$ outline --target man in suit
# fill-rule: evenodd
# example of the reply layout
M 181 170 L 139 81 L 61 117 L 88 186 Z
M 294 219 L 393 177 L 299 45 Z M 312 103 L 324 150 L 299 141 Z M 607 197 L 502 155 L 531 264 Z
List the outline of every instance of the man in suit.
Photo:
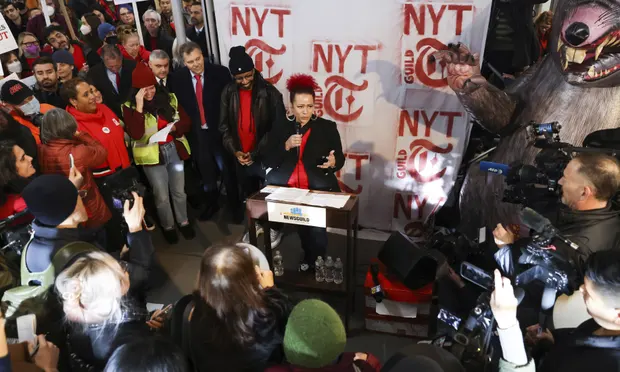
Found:
M 154 10 L 150 9 L 143 14 L 143 19 L 146 31 L 147 31 L 144 36 L 144 45 L 147 50 L 151 51 L 159 49 L 165 51 L 168 55 L 172 55 L 172 48 L 174 40 L 161 26 L 162 24 L 161 15 Z
M 135 61 L 122 58 L 120 50 L 114 45 L 109 44 L 103 46 L 101 52 L 102 63 L 91 68 L 88 73 L 88 78 L 102 94 L 104 103 L 121 119 L 122 115 L 121 105 L 127 101 L 132 85 L 132 73 L 136 65 Z
M 200 174 L 205 194 L 206 208 L 200 216 L 200 220 L 207 220 L 219 209 L 218 202 L 219 194 L 217 184 L 218 174 L 222 174 L 222 179 L 227 191 L 228 203 L 234 221 L 240 223 L 243 219 L 243 213 L 238 195 L 233 156 L 224 150 L 221 135 L 218 129 L 221 95 L 225 86 L 232 81 L 229 70 L 225 67 L 207 62 L 201 52 L 200 46 L 192 41 L 181 46 L 180 53 L 184 61 L 185 66 L 175 72 L 169 82 L 170 89 L 176 96 L 180 104 L 192 120 L 192 128 L 189 137 L 193 160 Z
M 151 52 L 149 59 L 149 65 L 156 79 L 157 83 L 161 86 L 169 89 L 168 79 L 170 75 L 170 57 L 166 52 L 162 50 L 156 49 Z
M 202 53 L 205 57 L 209 57 L 207 51 L 206 32 L 207 32 L 204 21 L 202 6 L 201 2 L 193 2 L 190 8 L 190 20 L 191 26 L 186 29 L 186 35 L 188 39 L 196 43 L 201 47 Z

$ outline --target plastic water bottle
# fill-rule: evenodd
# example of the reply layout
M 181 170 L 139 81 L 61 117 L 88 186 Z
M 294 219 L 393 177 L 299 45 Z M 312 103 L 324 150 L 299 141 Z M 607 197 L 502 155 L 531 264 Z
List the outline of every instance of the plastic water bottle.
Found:
M 315 264 L 315 278 L 316 282 L 324 282 L 325 278 L 324 273 L 324 262 L 321 256 L 319 256 L 316 261 Z
M 337 258 L 335 264 L 334 263 L 333 275 L 334 279 L 333 279 L 335 284 L 341 284 L 343 281 L 343 264 L 340 258 Z
M 330 283 L 334 281 L 334 262 L 331 257 L 332 256 L 327 256 L 327 258 L 325 262 L 325 282 Z
M 275 256 L 274 254 L 273 259 L 274 275 L 277 276 L 282 276 L 284 273 L 283 262 L 283 258 L 279 251 L 275 251 Z

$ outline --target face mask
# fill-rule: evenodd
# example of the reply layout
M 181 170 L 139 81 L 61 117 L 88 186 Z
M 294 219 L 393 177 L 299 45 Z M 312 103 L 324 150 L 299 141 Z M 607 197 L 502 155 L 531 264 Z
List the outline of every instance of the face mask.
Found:
M 55 8 L 51 6 L 46 6 L 48 16 L 51 17 L 55 14 Z
M 118 39 L 117 36 L 109 36 L 105 38 L 105 42 L 108 44 L 116 45 L 118 43 Z
M 37 57 L 39 56 L 40 48 L 38 45 L 32 45 L 30 46 L 26 46 L 24 49 L 24 53 L 25 53 L 27 57 L 32 58 Z
M 19 106 L 20 110 L 22 111 L 25 116 L 29 116 L 34 115 L 40 112 L 40 105 L 39 101 L 35 98 L 33 98 L 33 100 L 28 103 L 21 106 Z
M 17 61 L 15 61 L 8 64 L 7 63 L 7 68 L 9 72 L 14 73 L 21 73 L 22 71 L 22 66 L 21 62 Z
M 80 32 L 84 35 L 88 35 L 91 31 L 91 27 L 85 24 L 80 27 Z

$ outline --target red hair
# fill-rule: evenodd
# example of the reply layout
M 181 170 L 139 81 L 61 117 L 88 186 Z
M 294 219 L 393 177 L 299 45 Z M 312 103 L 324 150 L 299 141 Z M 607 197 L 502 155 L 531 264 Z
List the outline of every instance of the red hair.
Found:
M 319 88 L 319 87 L 315 79 L 311 76 L 306 74 L 298 73 L 290 76 L 286 83 L 286 86 L 290 93 L 290 101 L 293 102 L 294 96 L 297 94 L 310 94 L 315 98 L 315 90 Z

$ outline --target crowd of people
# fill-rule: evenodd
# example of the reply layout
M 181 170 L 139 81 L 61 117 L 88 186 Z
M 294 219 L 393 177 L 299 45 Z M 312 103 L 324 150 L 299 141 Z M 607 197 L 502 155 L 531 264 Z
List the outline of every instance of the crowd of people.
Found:
M 288 98 L 262 77 L 242 45 L 230 48 L 228 67 L 209 62 L 202 3 L 183 0 L 183 25 L 174 25 L 171 0 L 138 2 L 138 9 L 104 0 L 70 0 L 63 13 L 55 0 L 46 0 L 49 26 L 36 2 L 16 0 L 1 6 L 19 49 L 0 55 L 4 75 L 16 74 L 19 79 L 4 81 L 0 89 L 0 219 L 19 215 L 12 225 L 30 224 L 34 235 L 22 252 L 21 287 L 5 288 L 12 317 L 36 312 L 39 335 L 31 344 L 7 344 L 3 316 L 0 325 L 0 370 L 89 371 L 325 371 L 446 371 L 454 356 L 420 346 L 398 354 L 383 367 L 371 353 L 345 353 L 346 333 L 338 313 L 320 300 L 305 300 L 296 304 L 274 284 L 273 272 L 261 270 L 241 244 L 222 244 L 205 249 L 194 292 L 180 299 L 175 306 L 147 312 L 145 295 L 150 286 L 154 252 L 150 232 L 157 224 L 169 245 L 196 238 L 194 213 L 202 222 L 213 218 L 224 203 L 230 222 L 243 222 L 246 199 L 266 184 L 336 192 L 341 190 L 335 175 L 344 165 L 345 158 L 336 123 L 315 115 L 316 81 L 309 75 L 294 74 L 287 82 Z M 520 311 L 532 304 L 517 302 L 511 281 L 497 271 L 490 303 L 497 325 L 502 357 L 500 371 L 533 371 L 584 370 L 595 361 L 603 368 L 617 369 L 620 328 L 620 253 L 612 249 L 620 244 L 620 212 L 612 200 L 620 188 L 620 166 L 616 158 L 600 154 L 580 154 L 569 163 L 561 180 L 563 205 L 549 216 L 559 231 L 578 245 L 579 249 L 559 243 L 552 247 L 583 273 L 577 296 L 583 296 L 590 320 L 567 332 L 547 331 Z M 551 13 L 542 13 L 534 22 L 527 13 L 533 3 L 494 2 L 484 70 L 494 70 L 500 86 L 548 53 Z M 318 256 L 326 256 L 327 233 L 324 228 L 298 227 L 303 252 L 298 271 L 311 274 Z M 497 247 L 519 246 L 519 228 L 499 224 L 493 233 Z M 280 225 L 269 229 L 272 248 L 283 238 Z M 538 355 L 549 349 L 544 358 L 529 358 L 524 343 L 535 345 Z M 175 39 L 176 27 L 183 27 L 189 41 L 179 46 Z M 461 290 L 466 284 L 455 273 L 452 279 Z M 20 80 L 32 76 L 37 83 L 32 88 Z M 256 234 L 267 233 L 257 223 Z M 249 230 L 240 240 L 250 242 Z M 136 27 L 142 27 L 143 44 Z

